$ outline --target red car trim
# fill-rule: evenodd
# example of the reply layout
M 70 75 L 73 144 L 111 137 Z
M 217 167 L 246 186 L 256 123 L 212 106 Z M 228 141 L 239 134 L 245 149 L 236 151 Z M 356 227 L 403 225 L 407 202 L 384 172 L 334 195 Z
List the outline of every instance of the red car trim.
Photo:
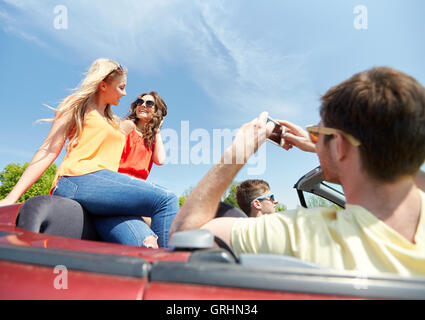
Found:
M 54 268 L 2 261 L 0 259 L 0 300 L 25 300 L 29 299 L 34 300 L 62 299 L 71 300 L 77 299 L 92 300 L 119 300 L 123 299 L 128 300 L 142 300 L 147 282 L 147 278 L 140 279 L 99 274 L 70 270 L 68 271 L 66 284 L 59 287 L 55 285 L 55 280 L 60 274 L 54 272 Z

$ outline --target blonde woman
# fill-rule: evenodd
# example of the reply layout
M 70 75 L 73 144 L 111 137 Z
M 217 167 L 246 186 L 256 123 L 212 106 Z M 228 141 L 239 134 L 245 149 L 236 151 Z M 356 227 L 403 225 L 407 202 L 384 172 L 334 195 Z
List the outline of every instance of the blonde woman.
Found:
M 168 240 L 168 232 L 173 219 L 178 210 L 178 201 L 175 195 L 163 188 L 118 172 L 119 163 L 126 140 L 125 131 L 119 119 L 111 110 L 111 105 L 118 105 L 121 98 L 126 95 L 127 72 L 116 62 L 109 59 L 99 59 L 94 61 L 77 91 L 64 99 L 58 107 L 48 136 L 31 161 L 21 178 L 6 198 L 0 201 L 0 206 L 15 203 L 24 192 L 39 178 L 58 156 L 67 141 L 66 148 L 67 154 L 59 168 L 52 187 L 52 194 L 76 200 L 95 217 L 95 225 L 100 235 L 106 240 L 126 244 L 153 247 L 166 247 Z M 152 218 L 152 231 L 139 216 L 147 216 Z

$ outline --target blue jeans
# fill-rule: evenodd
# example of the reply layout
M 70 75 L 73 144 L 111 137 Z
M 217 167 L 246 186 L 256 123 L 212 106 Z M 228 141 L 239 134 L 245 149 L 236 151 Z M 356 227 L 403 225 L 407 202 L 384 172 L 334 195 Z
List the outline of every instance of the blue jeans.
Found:
M 158 245 L 166 248 L 168 241 L 168 233 L 172 222 L 179 209 L 178 200 L 175 194 L 155 184 L 123 174 L 107 170 L 101 170 L 89 174 L 78 176 L 65 176 L 60 178 L 52 194 L 76 200 L 90 213 L 95 216 L 94 223 L 101 237 L 108 241 L 134 245 L 140 245 L 147 236 L 154 235 L 158 236 Z M 146 225 L 141 216 L 151 217 L 151 229 Z
M 133 216 L 113 216 L 109 217 L 105 216 L 93 216 L 93 223 L 98 233 L 103 240 L 109 242 L 116 243 L 139 246 L 146 246 L 144 242 L 147 236 L 154 236 L 158 238 L 156 234 L 148 226 L 141 217 Z

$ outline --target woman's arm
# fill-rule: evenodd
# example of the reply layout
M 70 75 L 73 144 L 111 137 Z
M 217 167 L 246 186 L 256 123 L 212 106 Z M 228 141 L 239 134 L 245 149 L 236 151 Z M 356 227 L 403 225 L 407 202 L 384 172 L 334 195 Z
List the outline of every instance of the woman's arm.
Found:
M 162 137 L 160 132 L 159 129 L 155 136 L 155 145 L 153 153 L 153 162 L 158 165 L 162 165 L 165 163 L 166 159 L 166 154 L 165 149 L 163 145 Z
M 33 185 L 54 161 L 60 153 L 66 140 L 66 137 L 68 121 L 62 117 L 54 121 L 47 137 L 32 159 L 30 163 L 17 183 L 9 194 L 2 200 L 0 200 L 0 206 L 9 205 L 14 203 Z

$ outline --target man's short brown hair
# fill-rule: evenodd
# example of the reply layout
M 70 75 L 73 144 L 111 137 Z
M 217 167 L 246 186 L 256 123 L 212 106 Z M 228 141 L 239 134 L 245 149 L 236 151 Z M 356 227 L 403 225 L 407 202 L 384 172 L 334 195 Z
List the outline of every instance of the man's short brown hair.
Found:
M 264 194 L 268 190 L 270 190 L 270 186 L 266 181 L 258 179 L 251 179 L 243 181 L 238 187 L 236 195 L 238 204 L 241 209 L 249 216 L 251 209 L 251 202 L 256 198 Z
M 425 160 L 425 88 L 418 83 L 413 77 L 394 69 L 386 67 L 376 67 L 354 75 L 338 85 L 329 89 L 323 97 L 320 112 L 324 126 L 336 128 L 352 135 L 361 142 L 360 152 L 363 169 L 372 177 L 380 181 L 391 182 L 404 175 L 412 175 L 416 173 Z

